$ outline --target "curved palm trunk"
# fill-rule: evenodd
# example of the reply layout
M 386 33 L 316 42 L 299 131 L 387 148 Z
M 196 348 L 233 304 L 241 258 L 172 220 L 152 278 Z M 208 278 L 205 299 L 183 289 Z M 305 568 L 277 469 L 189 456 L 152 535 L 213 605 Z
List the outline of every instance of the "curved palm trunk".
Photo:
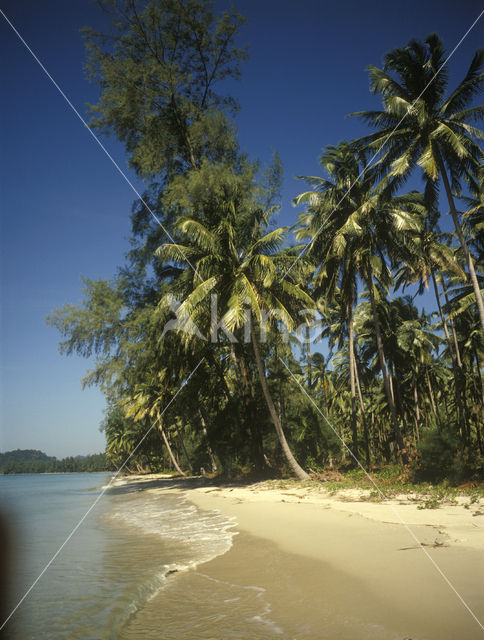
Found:
M 186 475 L 181 469 L 174 455 L 162 424 L 160 422 L 159 427 L 159 429 L 162 435 L 164 442 L 166 446 L 171 460 L 175 468 L 179 474 L 185 477 L 186 477 Z
M 377 347 L 387 401 L 390 409 L 393 428 L 397 446 L 400 451 L 405 448 L 397 416 L 393 395 L 390 386 L 389 378 L 387 369 L 379 320 L 377 311 L 372 279 L 370 278 L 368 285 L 370 296 L 374 324 L 377 343 Z M 406 455 L 401 455 L 405 463 L 407 459 Z
M 284 434 L 281 422 L 276 410 L 269 390 L 267 384 L 264 367 L 261 356 L 257 337 L 253 326 L 251 322 L 250 331 L 252 344 L 258 370 L 259 377 L 263 393 L 284 454 L 287 460 L 298 478 L 302 480 L 306 480 L 310 477 L 298 463 L 291 451 Z
M 348 315 L 347 322 L 348 326 L 349 344 L 350 381 L 351 397 L 351 426 L 353 454 L 358 459 L 358 438 L 356 418 L 356 395 L 355 372 L 354 336 L 353 331 L 353 317 L 352 306 L 348 305 Z
M 474 293 L 476 297 L 476 301 L 481 325 L 482 334 L 484 338 L 484 303 L 476 273 L 472 257 L 469 250 L 461 227 L 447 175 L 441 155 L 437 153 L 437 161 L 442 177 L 450 209 L 451 216 L 454 224 L 457 235 L 465 256 Z

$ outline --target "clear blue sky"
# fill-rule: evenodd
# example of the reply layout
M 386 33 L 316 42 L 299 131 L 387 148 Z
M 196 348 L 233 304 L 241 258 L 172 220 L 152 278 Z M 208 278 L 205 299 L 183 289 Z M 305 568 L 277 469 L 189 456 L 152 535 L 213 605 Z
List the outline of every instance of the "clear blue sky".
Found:
M 35 447 L 58 457 L 102 451 L 105 439 L 98 429 L 105 401 L 96 389 L 81 390 L 80 380 L 90 363 L 84 359 L 58 355 L 56 330 L 45 326 L 45 317 L 57 306 L 81 300 L 80 276 L 109 278 L 123 261 L 129 233 L 129 211 L 135 196 L 4 20 L 0 17 L 0 43 L 2 61 L 1 158 L 1 403 L 0 451 Z M 449 53 L 484 7 L 474 1 L 338 2 L 322 0 L 239 0 L 235 5 L 249 20 L 241 39 L 250 44 L 250 61 L 243 66 L 243 80 L 233 88 L 243 108 L 237 119 L 242 147 L 254 157 L 269 160 L 273 149 L 279 150 L 285 169 L 284 197 L 280 223 L 292 224 L 297 217 L 290 200 L 305 188 L 293 176 L 319 174 L 318 158 L 324 146 L 363 134 L 367 130 L 356 119 L 345 119 L 345 114 L 379 104 L 368 92 L 367 64 L 379 65 L 386 50 L 403 45 L 412 37 L 423 38 L 432 31 L 439 32 Z M 79 111 L 85 115 L 85 102 L 96 100 L 97 90 L 83 77 L 84 50 L 79 28 L 86 25 L 103 28 L 104 15 L 90 0 L 1 1 L 1 7 Z M 449 61 L 451 86 L 461 78 L 476 48 L 484 44 L 483 18 Z M 111 138 L 103 141 L 124 170 L 127 166 L 123 148 Z M 230 4 L 219 0 L 218 7 Z

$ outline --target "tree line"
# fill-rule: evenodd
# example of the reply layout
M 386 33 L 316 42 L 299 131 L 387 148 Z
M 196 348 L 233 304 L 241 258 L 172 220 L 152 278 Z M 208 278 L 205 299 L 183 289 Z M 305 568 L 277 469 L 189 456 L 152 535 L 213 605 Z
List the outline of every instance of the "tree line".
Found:
M 276 473 L 289 468 L 301 479 L 326 466 L 364 464 L 367 468 L 397 462 L 416 478 L 458 480 L 483 473 L 484 227 L 482 130 L 483 106 L 474 106 L 484 84 L 484 51 L 477 50 L 461 83 L 449 89 L 444 43 L 434 34 L 386 53 L 382 67 L 369 66 L 370 91 L 381 98 L 382 109 L 352 113 L 371 127 L 367 136 L 324 147 L 319 176 L 303 177 L 309 189 L 294 197 L 294 203 L 305 208 L 291 228 L 277 226 L 283 168 L 277 153 L 269 167 L 251 159 L 239 146 L 234 118 L 239 105 L 226 91 L 228 79 L 240 78 L 240 65 L 248 53 L 237 44 L 244 18 L 234 9 L 217 17 L 211 3 L 200 0 L 159 0 L 149 3 L 115 0 L 100 3 L 113 18 L 110 34 L 85 29 L 90 78 L 100 86 L 99 102 L 91 107 L 91 126 L 124 142 L 130 166 L 147 184 L 145 194 L 133 204 L 131 249 L 112 280 L 84 280 L 84 303 L 55 310 L 48 321 L 62 333 L 61 351 L 97 358 L 83 384 L 98 384 L 108 399 L 104 423 L 107 459 L 115 466 L 142 472 L 171 467 L 179 473 L 250 471 Z M 433 291 L 437 312 L 428 313 L 417 305 L 425 290 Z M 411 175 L 421 175 L 423 191 L 404 189 Z M 448 216 L 453 232 L 443 232 L 438 224 Z
M 60 460 L 52 456 L 47 456 L 44 452 L 37 450 L 22 450 L 18 449 L 16 450 L 0 453 L 0 474 L 6 474 L 37 473 L 57 473 L 80 472 L 99 472 L 112 470 L 112 466 L 107 462 L 105 453 L 93 454 L 85 456 L 67 457 Z

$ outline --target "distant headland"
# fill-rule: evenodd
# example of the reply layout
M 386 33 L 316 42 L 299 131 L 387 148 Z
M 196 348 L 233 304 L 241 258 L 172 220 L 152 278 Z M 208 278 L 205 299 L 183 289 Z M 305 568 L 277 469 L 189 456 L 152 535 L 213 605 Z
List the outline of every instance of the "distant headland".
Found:
M 113 468 L 107 463 L 105 454 L 101 453 L 82 456 L 68 457 L 61 459 L 48 455 L 39 450 L 31 449 L 22 450 L 17 448 L 16 450 L 0 453 L 0 474 L 41 473 L 97 472 L 109 471 Z

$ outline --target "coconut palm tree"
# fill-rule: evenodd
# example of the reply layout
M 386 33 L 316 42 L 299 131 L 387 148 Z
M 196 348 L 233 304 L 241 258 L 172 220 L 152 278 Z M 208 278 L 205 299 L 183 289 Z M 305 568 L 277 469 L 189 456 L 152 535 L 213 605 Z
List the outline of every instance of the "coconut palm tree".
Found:
M 472 106 L 473 101 L 484 87 L 484 49 L 475 53 L 465 77 L 446 98 L 448 79 L 443 45 L 437 34 L 431 34 L 422 42 L 411 40 L 407 46 L 395 49 L 386 54 L 383 69 L 369 66 L 370 90 L 382 96 L 384 110 L 363 111 L 351 114 L 361 117 L 379 131 L 356 141 L 361 145 L 383 152 L 383 161 L 390 167 L 387 179 L 395 184 L 402 183 L 416 166 L 422 168 L 426 182 L 425 194 L 428 206 L 434 206 L 437 198 L 438 180 L 442 180 L 455 230 L 464 254 L 478 309 L 482 331 L 484 336 L 484 300 L 476 274 L 474 261 L 462 228 L 453 194 L 461 195 L 461 177 L 482 164 L 483 153 L 477 142 L 484 139 L 484 132 L 473 124 L 484 118 L 484 106 Z
M 466 276 L 457 258 L 456 252 L 449 246 L 450 236 L 441 232 L 438 226 L 438 213 L 434 210 L 427 215 L 424 226 L 414 235 L 415 260 L 402 266 L 396 275 L 395 284 L 396 291 L 401 284 L 403 291 L 408 284 L 417 284 L 417 293 L 421 295 L 431 282 L 452 363 L 452 372 L 454 379 L 454 391 L 461 429 L 465 429 L 465 418 L 464 403 L 461 392 L 462 368 L 459 346 L 456 339 L 455 331 L 449 332 L 449 323 L 444 312 L 440 297 L 438 284 L 443 282 L 445 274 L 451 274 L 457 279 L 465 282 Z
M 308 254 L 313 261 L 319 265 L 314 278 L 317 287 L 332 298 L 337 288 L 344 300 L 345 317 L 349 339 L 352 415 L 356 412 L 355 365 L 353 331 L 353 307 L 357 296 L 358 278 L 362 279 L 369 290 L 381 371 L 398 449 L 404 447 L 388 373 L 377 309 L 377 304 L 380 293 L 388 288 L 392 280 L 388 256 L 397 260 L 409 257 L 409 243 L 405 236 L 419 229 L 423 206 L 420 195 L 415 193 L 392 197 L 392 184 L 382 187 L 379 183 L 380 167 L 367 168 L 365 155 L 356 151 L 350 143 L 342 142 L 337 147 L 331 146 L 321 156 L 321 163 L 329 178 L 310 177 L 305 179 L 313 186 L 313 190 L 301 194 L 295 200 L 296 204 L 305 203 L 309 205 L 308 211 L 301 217 L 301 228 L 296 232 L 299 239 L 310 238 Z
M 433 388 L 429 374 L 429 370 L 433 362 L 433 354 L 437 352 L 440 341 L 439 336 L 432 332 L 429 319 L 424 312 L 418 313 L 415 307 L 407 300 L 402 309 L 406 314 L 399 314 L 401 321 L 399 325 L 393 324 L 393 330 L 396 337 L 399 354 L 400 377 L 411 387 L 415 404 L 415 411 L 409 411 L 416 419 L 416 433 L 417 439 L 419 434 L 418 416 L 419 412 L 418 397 L 418 388 L 423 389 L 426 385 L 434 416 L 437 417 L 437 410 Z M 398 299 L 391 302 L 394 304 L 399 302 Z
M 461 198 L 468 207 L 463 213 L 463 219 L 469 231 L 470 236 L 469 242 L 473 247 L 474 251 L 482 269 L 484 265 L 484 165 L 480 165 L 476 170 L 467 174 L 466 178 L 470 194 Z
M 185 291 L 184 299 L 178 310 L 178 316 L 194 322 L 198 327 L 210 327 L 210 313 L 211 295 L 216 293 L 218 310 L 222 316 L 218 326 L 222 328 L 229 342 L 236 342 L 235 333 L 244 330 L 244 339 L 251 342 L 261 388 L 284 455 L 299 479 L 307 479 L 308 475 L 297 462 L 286 439 L 279 414 L 276 410 L 267 382 L 261 342 L 257 329 L 263 329 L 270 323 L 282 323 L 289 330 L 296 328 L 298 312 L 304 308 L 315 308 L 314 302 L 297 281 L 305 262 L 301 262 L 286 277 L 282 277 L 295 259 L 283 252 L 276 253 L 283 243 L 287 230 L 283 228 L 268 229 L 273 212 L 256 209 L 240 210 L 235 199 L 225 200 L 220 205 L 217 219 L 210 221 L 180 216 L 177 223 L 177 230 L 186 240 L 185 244 L 164 244 L 156 251 L 160 260 L 181 263 L 180 255 L 185 255 L 195 267 L 196 273 L 190 274 L 191 282 Z M 212 340 L 217 340 L 212 331 Z
M 465 274 L 457 259 L 456 253 L 445 241 L 450 235 L 441 233 L 437 223 L 437 216 L 426 217 L 425 224 L 414 236 L 415 260 L 402 265 L 395 277 L 395 287 L 396 291 L 401 286 L 404 291 L 407 285 L 418 283 L 417 294 L 422 295 L 425 289 L 428 289 L 431 281 L 444 332 L 449 345 L 449 353 L 453 354 L 453 347 L 448 329 L 448 325 L 442 307 L 438 286 L 438 280 L 442 280 L 443 275 L 450 274 L 464 282 L 466 278 Z
M 133 418 L 134 422 L 147 418 L 155 419 L 155 424 L 161 435 L 169 455 L 171 461 L 177 472 L 182 476 L 186 475 L 181 468 L 175 456 L 170 443 L 164 423 L 163 418 L 164 408 L 169 404 L 169 400 L 171 393 L 169 387 L 169 377 L 167 370 L 163 369 L 155 374 L 147 382 L 136 385 L 131 394 L 127 396 L 121 401 L 121 405 L 125 408 L 125 418 Z

